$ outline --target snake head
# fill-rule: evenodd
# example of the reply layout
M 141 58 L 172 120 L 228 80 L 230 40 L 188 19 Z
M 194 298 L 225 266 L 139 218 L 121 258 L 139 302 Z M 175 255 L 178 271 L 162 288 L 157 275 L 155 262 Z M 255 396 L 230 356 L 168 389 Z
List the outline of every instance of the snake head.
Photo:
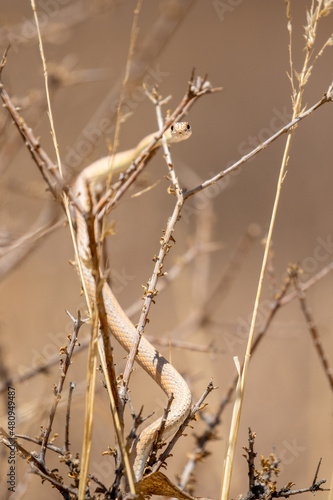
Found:
M 191 125 L 187 122 L 176 122 L 170 127 L 171 137 L 171 141 L 174 142 L 179 142 L 187 139 L 191 136 L 192 132 Z

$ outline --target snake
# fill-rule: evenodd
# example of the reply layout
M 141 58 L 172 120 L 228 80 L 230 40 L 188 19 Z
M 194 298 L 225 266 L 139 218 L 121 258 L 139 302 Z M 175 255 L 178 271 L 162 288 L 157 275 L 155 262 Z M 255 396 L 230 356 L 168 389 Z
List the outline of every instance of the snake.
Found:
M 163 440 L 170 438 L 183 422 L 189 413 L 191 406 L 191 392 L 186 382 L 176 369 L 166 358 L 162 356 L 146 338 L 142 335 L 137 351 L 135 360 L 153 379 L 169 398 L 173 397 L 162 435 Z M 135 148 L 122 152 L 116 153 L 110 162 L 110 157 L 104 157 L 87 166 L 79 175 L 74 185 L 74 191 L 84 210 L 89 210 L 89 200 L 88 185 L 90 190 L 106 181 L 112 168 L 112 174 L 120 173 L 127 169 L 132 163 L 155 138 L 157 133 L 147 135 Z M 137 336 L 136 329 L 121 307 L 107 282 L 105 280 L 102 291 L 109 330 L 113 336 L 128 353 Z M 134 439 L 129 455 L 136 483 L 142 478 L 148 458 L 153 446 L 154 441 L 161 426 L 162 416 L 141 431 L 139 435 Z M 83 213 L 78 208 L 74 208 L 75 212 L 77 248 L 82 272 L 82 276 L 89 299 L 93 303 L 95 299 L 95 282 L 89 262 L 89 239 Z M 165 138 L 168 144 L 181 141 L 187 139 L 192 133 L 190 125 L 186 122 L 176 122 L 165 133 Z M 154 144 L 154 149 L 159 147 L 162 143 L 161 139 Z

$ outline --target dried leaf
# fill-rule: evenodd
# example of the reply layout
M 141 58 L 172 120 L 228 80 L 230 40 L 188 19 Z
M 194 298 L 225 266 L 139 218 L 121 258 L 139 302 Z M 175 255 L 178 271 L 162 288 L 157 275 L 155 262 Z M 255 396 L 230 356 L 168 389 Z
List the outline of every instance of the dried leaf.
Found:
M 157 495 L 177 498 L 183 500 L 198 500 L 199 497 L 194 497 L 185 492 L 171 482 L 163 473 L 159 472 L 155 472 L 149 474 L 139 481 L 136 486 L 137 492 L 143 495 Z M 200 498 L 200 500 L 210 500 L 206 499 Z

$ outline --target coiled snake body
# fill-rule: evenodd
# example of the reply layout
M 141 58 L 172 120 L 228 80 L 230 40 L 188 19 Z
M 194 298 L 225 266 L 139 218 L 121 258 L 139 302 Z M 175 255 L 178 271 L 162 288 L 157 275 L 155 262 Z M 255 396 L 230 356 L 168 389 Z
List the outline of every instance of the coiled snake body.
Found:
M 148 340 L 142 336 L 135 359 L 163 390 L 169 398 L 172 394 L 174 398 L 169 412 L 162 438 L 168 438 L 181 424 L 188 414 L 191 404 L 191 393 L 185 381 L 173 366 L 150 344 Z M 129 352 L 136 336 L 136 331 L 134 326 L 122 309 L 107 283 L 103 285 L 103 296 L 106 310 L 109 329 L 117 341 Z M 145 465 L 161 422 L 161 417 L 143 430 L 134 442 L 130 455 L 136 482 L 142 477 Z M 87 189 L 87 181 L 92 185 L 106 179 L 109 173 L 109 158 L 105 157 L 95 162 L 82 171 L 75 184 L 74 189 L 83 207 L 87 209 L 89 205 Z M 81 213 L 76 209 L 77 238 L 79 258 L 81 262 L 83 277 L 89 298 L 93 303 L 95 295 L 95 282 L 91 270 L 87 264 L 87 257 L 89 253 L 89 240 L 85 222 Z M 152 140 L 155 134 L 151 134 L 142 140 L 136 148 L 125 152 L 121 152 L 115 155 L 112 162 L 112 172 L 116 173 L 125 170 L 131 163 Z M 189 124 L 185 122 L 180 122 L 175 124 L 167 131 L 165 135 L 168 142 L 177 142 L 188 138 L 192 134 Z M 161 145 L 159 140 L 155 147 Z

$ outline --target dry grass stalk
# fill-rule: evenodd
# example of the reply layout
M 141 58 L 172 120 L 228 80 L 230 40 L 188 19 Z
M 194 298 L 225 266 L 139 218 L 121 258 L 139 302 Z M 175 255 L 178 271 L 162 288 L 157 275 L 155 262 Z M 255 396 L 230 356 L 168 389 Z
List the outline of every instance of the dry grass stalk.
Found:
M 240 376 L 239 389 L 239 398 L 236 394 L 236 399 L 233 410 L 227 455 L 227 458 L 225 462 L 221 494 L 221 500 L 228 500 L 233 465 L 233 461 L 236 445 L 244 395 L 255 329 L 263 283 L 267 265 L 272 238 L 284 179 L 286 174 L 286 170 L 290 155 L 291 141 L 295 128 L 294 127 L 289 130 L 284 150 L 277 184 L 275 197 L 266 240 L 264 253 L 255 300 L 243 368 Z M 292 89 L 292 120 L 296 120 L 301 115 L 302 99 L 305 86 L 307 83 L 312 70 L 313 66 L 310 62 L 313 55 L 313 48 L 317 33 L 318 21 L 333 9 L 333 4 L 332 0 L 324 2 L 325 5 L 323 9 L 323 0 L 318 0 L 316 8 L 313 0 L 310 9 L 307 13 L 307 24 L 305 27 L 305 40 L 306 38 L 305 57 L 301 72 L 297 75 L 298 87 L 294 86 L 293 58 L 291 52 L 291 42 L 289 48 L 291 71 L 290 77 Z M 291 15 L 290 0 L 287 0 L 287 27 L 291 36 Z M 332 91 L 331 86 L 323 97 L 332 100 Z

